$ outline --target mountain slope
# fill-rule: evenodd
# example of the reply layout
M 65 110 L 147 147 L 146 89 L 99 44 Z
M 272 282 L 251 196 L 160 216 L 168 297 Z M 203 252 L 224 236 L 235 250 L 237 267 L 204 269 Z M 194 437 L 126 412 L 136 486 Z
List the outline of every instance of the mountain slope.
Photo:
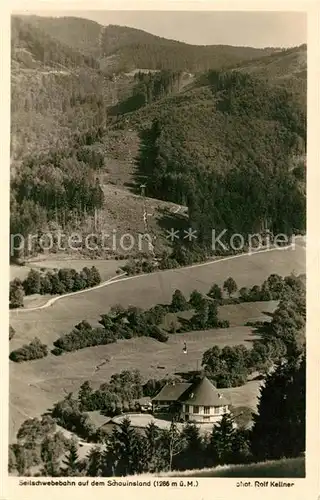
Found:
M 275 231 L 290 234 L 293 228 L 302 230 L 305 224 L 304 173 L 303 159 L 305 154 L 306 128 L 306 116 L 305 109 L 290 92 L 276 84 L 239 71 L 218 72 L 212 71 L 205 76 L 206 83 L 200 84 L 178 95 L 172 95 L 120 118 L 116 127 L 123 128 L 129 127 L 139 130 L 142 139 L 138 164 L 139 172 L 154 197 L 188 205 L 190 220 L 207 241 L 213 228 L 246 234 L 253 230 L 259 232 L 266 223 Z
M 196 46 L 156 36 L 134 28 L 110 25 L 105 27 L 95 22 L 83 19 L 70 17 L 54 18 L 46 18 L 35 16 L 19 16 L 23 21 L 41 30 L 49 36 L 74 49 L 98 58 L 104 71 L 111 72 L 130 71 L 137 68 L 178 70 L 196 72 L 218 67 L 234 65 L 240 61 L 265 56 L 275 52 L 274 48 L 260 49 L 248 47 L 236 47 L 219 45 L 215 46 Z
M 243 57 L 243 49 L 231 47 L 194 47 L 163 39 L 130 28 L 108 27 L 100 32 L 94 23 L 90 40 L 81 44 L 75 37 L 80 30 L 73 30 L 73 42 L 69 41 L 65 29 L 65 44 L 23 18 L 12 18 L 12 164 L 21 181 L 25 169 L 33 186 L 31 166 L 37 164 L 37 171 L 59 175 L 67 164 L 72 178 L 76 172 L 88 168 L 88 174 L 106 184 L 116 183 L 121 188 L 137 188 L 142 182 L 147 182 L 147 195 L 189 207 L 190 222 L 203 236 L 214 228 L 228 228 L 236 232 L 260 231 L 265 225 L 284 233 L 305 227 L 305 171 L 304 167 L 306 124 L 305 93 L 305 46 L 296 48 L 255 58 L 241 63 L 235 60 L 234 54 Z M 58 218 L 54 209 L 54 196 L 62 203 L 61 193 L 57 191 L 52 197 L 49 213 L 44 180 L 41 217 Z M 131 73 L 107 75 L 101 68 L 104 63 L 113 60 L 117 69 L 134 68 Z M 158 67 L 169 65 L 170 71 L 135 73 L 144 63 Z M 181 68 L 205 68 L 209 63 L 220 67 L 189 77 Z M 90 56 L 89 46 L 94 50 L 97 35 L 103 52 Z M 230 70 L 222 70 L 226 61 L 232 64 Z M 15 211 L 17 224 L 21 219 L 20 209 Z M 82 213 L 81 199 L 75 211 Z M 70 212 L 67 217 L 73 224 L 74 216 Z M 194 58 L 200 50 L 202 59 Z M 88 190 L 95 193 L 93 184 Z M 60 223 L 65 223 L 60 213 Z
M 41 17 L 31 15 L 33 16 L 13 16 L 13 20 L 20 19 L 23 23 L 27 23 L 35 29 L 39 29 L 47 35 L 72 49 L 82 52 L 84 54 L 94 56 L 101 56 L 100 43 L 99 43 L 103 28 L 100 24 L 90 20 L 73 17 L 64 17 L 60 18 L 52 17 Z
M 266 79 L 275 84 L 289 89 L 296 98 L 300 101 L 302 106 L 306 106 L 307 82 L 307 45 L 301 45 L 301 46 L 279 52 L 259 59 L 246 62 L 242 62 L 238 69 L 243 72 L 252 74 L 260 78 Z
M 13 16 L 11 26 L 11 36 L 12 56 L 13 60 L 19 62 L 23 67 L 35 69 L 41 66 L 49 66 L 66 67 L 70 69 L 74 67 L 81 67 L 98 69 L 98 62 L 90 55 L 85 55 L 77 50 L 53 38 L 47 34 L 39 27 L 33 26 L 20 17 Z

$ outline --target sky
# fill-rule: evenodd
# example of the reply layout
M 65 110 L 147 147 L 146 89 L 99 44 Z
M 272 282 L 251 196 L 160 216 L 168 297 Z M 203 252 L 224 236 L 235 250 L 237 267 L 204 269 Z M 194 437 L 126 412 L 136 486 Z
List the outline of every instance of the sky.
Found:
M 225 44 L 229 45 L 263 47 L 287 47 L 296 46 L 307 42 L 307 25 L 306 14 L 302 12 L 239 12 L 233 11 L 226 12 L 164 11 L 81 11 L 31 11 L 23 13 L 58 17 L 67 16 L 80 17 L 96 21 L 103 25 L 114 24 L 142 29 L 150 33 L 167 38 L 198 45 Z

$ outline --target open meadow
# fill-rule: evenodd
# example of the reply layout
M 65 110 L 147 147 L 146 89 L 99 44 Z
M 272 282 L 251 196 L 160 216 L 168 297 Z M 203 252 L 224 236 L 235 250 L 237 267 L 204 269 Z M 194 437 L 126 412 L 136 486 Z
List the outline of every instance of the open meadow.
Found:
M 19 364 L 10 362 L 10 439 L 12 440 L 19 426 L 26 418 L 39 415 L 71 391 L 76 391 L 85 380 L 89 380 L 96 386 L 108 380 L 111 375 L 124 369 L 139 369 L 145 378 L 156 377 L 160 378 L 178 371 L 196 369 L 204 351 L 216 344 L 220 346 L 244 343 L 249 346 L 254 337 L 250 328 L 243 326 L 245 321 L 261 319 L 264 311 L 271 312 L 275 303 L 257 303 L 252 305 L 227 306 L 221 316 L 229 318 L 232 326 L 228 329 L 170 335 L 168 343 L 162 344 L 150 338 L 137 338 L 103 346 L 88 348 L 56 357 L 50 355 L 46 358 Z M 287 275 L 293 272 L 297 274 L 305 272 L 305 249 L 298 244 L 295 249 L 277 250 L 232 258 L 228 260 L 127 278 L 104 287 L 74 296 L 63 298 L 48 308 L 35 311 L 11 311 L 10 322 L 17 332 L 10 344 L 10 351 L 29 341 L 36 336 L 51 347 L 52 342 L 60 335 L 69 331 L 78 322 L 84 319 L 96 324 L 100 314 L 107 312 L 110 306 L 119 303 L 125 306 L 130 304 L 146 308 L 156 304 L 169 302 L 174 290 L 178 288 L 187 295 L 195 289 L 206 293 L 214 282 L 221 285 L 228 276 L 233 276 L 239 287 L 259 284 L 272 273 Z M 224 390 L 229 396 L 233 405 L 255 407 L 260 382 L 254 380 L 241 387 Z M 188 346 L 188 355 L 184 354 L 182 350 L 184 340 Z

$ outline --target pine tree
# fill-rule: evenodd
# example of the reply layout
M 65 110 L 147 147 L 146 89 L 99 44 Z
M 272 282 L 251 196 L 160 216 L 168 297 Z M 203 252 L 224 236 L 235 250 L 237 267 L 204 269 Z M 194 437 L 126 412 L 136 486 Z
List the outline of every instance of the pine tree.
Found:
M 234 423 L 232 416 L 229 414 L 224 414 L 222 418 L 218 424 L 214 425 L 211 433 L 210 438 L 209 444 L 207 450 L 207 454 L 208 466 L 217 465 L 221 465 L 229 463 L 232 461 L 232 454 L 234 434 L 235 434 Z
M 176 290 L 173 294 L 171 303 L 170 308 L 171 312 L 176 312 L 183 311 L 187 309 L 188 309 L 188 303 L 184 296 L 180 290 Z
M 242 428 L 235 430 L 233 437 L 232 444 L 232 464 L 240 464 L 247 463 L 251 461 L 250 443 L 250 431 Z
M 159 449 L 159 445 L 160 433 L 159 428 L 153 423 L 155 422 L 150 422 L 147 426 L 145 430 L 146 444 L 146 468 L 148 472 L 156 472 L 161 470 L 161 454 Z
M 66 458 L 63 462 L 64 466 L 66 467 L 61 470 L 63 476 L 71 477 L 72 476 L 79 476 L 80 474 L 80 465 L 76 443 L 74 441 L 70 444 L 69 451 L 69 452 Z
M 184 427 L 181 434 L 183 440 L 185 440 L 185 444 L 183 449 L 176 459 L 176 465 L 177 469 L 182 470 L 200 468 L 204 467 L 205 463 L 204 458 L 204 446 L 203 441 L 201 437 L 199 427 L 192 423 L 188 422 Z
M 101 276 L 98 270 L 95 266 L 92 266 L 90 272 L 91 270 L 91 280 L 92 286 L 98 285 L 101 281 Z
M 192 327 L 194 329 L 204 330 L 204 329 L 208 328 L 209 312 L 209 305 L 207 300 L 203 300 L 201 304 L 197 307 L 197 312 L 193 317 L 191 321 Z
M 123 476 L 132 475 L 138 473 L 142 473 L 145 468 L 145 439 L 132 428 L 130 420 L 128 418 L 124 418 L 118 426 L 114 428 L 112 433 L 107 442 L 106 450 L 103 456 L 103 475 L 110 475 Z
M 276 459 L 284 457 L 296 457 L 305 450 L 305 396 L 306 378 L 305 359 L 300 362 L 297 361 L 279 365 L 277 369 L 266 378 L 265 384 L 262 388 L 260 394 L 257 414 L 254 417 L 254 425 L 251 436 L 251 450 L 256 460 L 261 460 Z
M 63 442 L 62 440 L 57 439 L 49 437 L 45 437 L 41 444 L 41 457 L 43 464 L 42 471 L 42 475 L 52 477 L 56 477 L 60 475 L 60 471 L 59 458 L 64 449 Z
M 213 328 L 217 326 L 218 320 L 218 311 L 217 302 L 215 301 L 210 301 L 208 305 L 208 313 L 207 324 L 207 328 Z
M 204 296 L 199 292 L 199 291 L 195 290 L 190 294 L 189 303 L 190 305 L 193 309 L 198 310 L 203 304 L 205 300 Z
M 96 447 L 92 448 L 87 456 L 86 465 L 86 476 L 92 477 L 96 477 L 101 475 L 102 469 L 102 454 L 100 448 Z
M 84 411 L 88 411 L 92 410 L 91 406 L 92 402 L 91 403 L 93 391 L 89 381 L 85 381 L 81 386 L 79 390 L 78 397 L 78 399 L 81 404 L 81 410 Z

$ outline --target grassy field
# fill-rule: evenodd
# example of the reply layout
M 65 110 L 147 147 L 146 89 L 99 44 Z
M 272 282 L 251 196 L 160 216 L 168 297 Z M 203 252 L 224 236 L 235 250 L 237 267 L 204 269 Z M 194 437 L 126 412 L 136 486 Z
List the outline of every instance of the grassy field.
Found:
M 174 373 L 195 369 L 200 365 L 203 352 L 214 345 L 222 346 L 243 343 L 249 347 L 254 337 L 249 327 L 235 327 L 231 329 L 211 330 L 171 335 L 167 344 L 162 344 L 150 338 L 138 338 L 120 341 L 116 344 L 89 348 L 66 354 L 60 357 L 50 356 L 39 360 L 18 364 L 10 362 L 10 437 L 13 438 L 20 424 L 26 419 L 26 415 L 34 416 L 39 415 L 57 401 L 70 392 L 77 390 L 85 380 L 90 380 L 94 388 L 108 380 L 112 374 L 125 369 L 139 369 L 145 379 L 152 378 L 161 378 Z M 234 406 L 246 406 L 255 407 L 259 385 L 258 381 L 251 381 L 246 386 L 223 390 Z M 187 341 L 188 355 L 183 353 L 183 341 Z M 106 362 L 100 369 L 96 369 L 102 362 Z
M 202 292 L 206 293 L 214 282 L 221 285 L 228 276 L 232 276 L 236 281 L 239 287 L 261 284 L 263 280 L 273 272 L 286 276 L 292 272 L 300 273 L 305 272 L 305 250 L 297 246 L 295 250 L 277 250 L 263 253 L 259 253 L 249 256 L 245 255 L 233 259 L 196 266 L 189 268 L 183 268 L 126 278 L 100 289 L 88 291 L 79 295 L 62 298 L 49 308 L 36 311 L 10 311 L 10 322 L 17 332 L 12 342 L 15 347 L 36 335 L 45 343 L 50 343 L 63 333 L 70 330 L 71 326 L 84 319 L 95 323 L 101 314 L 107 312 L 110 306 L 120 303 L 124 306 L 132 305 L 147 308 L 158 303 L 167 303 L 171 301 L 172 294 L 175 289 L 179 289 L 188 296 L 195 288 Z
M 300 457 L 298 458 L 276 460 L 244 465 L 238 465 L 222 466 L 210 469 L 179 471 L 165 472 L 158 474 L 161 476 L 184 477 L 233 477 L 280 478 L 301 478 L 305 477 L 305 457 Z
M 108 380 L 112 373 L 119 372 L 124 369 L 139 369 L 145 378 L 154 377 L 163 377 L 178 371 L 196 369 L 204 351 L 215 344 L 222 346 L 243 343 L 249 346 L 254 338 L 250 328 L 242 326 L 235 326 L 229 329 L 171 335 L 167 344 L 162 344 L 150 338 L 138 338 L 119 342 L 115 344 L 90 348 L 67 354 L 57 358 L 53 356 L 39 360 L 18 364 L 10 362 L 10 438 L 12 439 L 23 419 L 40 414 L 69 392 L 77 390 L 84 380 L 90 380 L 95 386 Z M 178 287 L 187 295 L 195 288 L 206 293 L 214 282 L 221 284 L 229 276 L 233 276 L 239 287 L 261 283 L 272 272 L 287 275 L 291 272 L 301 273 L 305 271 L 305 252 L 300 246 L 293 250 L 282 250 L 256 254 L 190 268 L 166 271 L 124 280 L 100 289 L 89 291 L 77 296 L 63 298 L 49 308 L 37 311 L 10 311 L 10 322 L 17 332 L 10 344 L 10 351 L 37 336 L 45 343 L 50 344 L 61 334 L 69 331 L 75 324 L 83 319 L 96 322 L 100 314 L 106 312 L 110 306 L 119 303 L 126 305 L 132 304 L 146 308 L 158 303 L 170 302 L 172 292 Z M 246 406 L 255 407 L 260 382 L 253 380 L 243 387 L 225 390 L 234 406 Z M 233 323 L 243 324 L 245 320 L 259 318 L 268 305 L 259 303 L 250 305 L 227 306 L 226 313 Z M 182 347 L 185 340 L 188 346 L 188 355 L 183 354 Z M 96 366 L 106 361 L 99 370 Z
M 122 254 L 129 253 L 125 250 L 121 249 L 120 240 L 121 236 L 129 232 L 134 237 L 134 246 L 131 253 L 136 253 L 140 251 L 148 251 L 148 247 L 139 245 L 139 234 L 144 232 L 143 212 L 144 210 L 142 196 L 133 193 L 121 187 L 110 185 L 104 185 L 103 188 L 105 199 L 104 209 L 101 215 L 101 228 L 108 233 L 115 231 L 116 237 L 116 253 Z M 166 238 L 166 227 L 173 227 L 178 228 L 181 223 L 180 218 L 180 205 L 164 201 L 146 197 L 146 206 L 148 217 L 148 229 L 151 237 L 154 238 L 154 244 L 156 251 L 160 252 L 169 247 L 169 242 Z M 113 241 L 111 237 L 107 242 L 108 245 L 113 246 Z

